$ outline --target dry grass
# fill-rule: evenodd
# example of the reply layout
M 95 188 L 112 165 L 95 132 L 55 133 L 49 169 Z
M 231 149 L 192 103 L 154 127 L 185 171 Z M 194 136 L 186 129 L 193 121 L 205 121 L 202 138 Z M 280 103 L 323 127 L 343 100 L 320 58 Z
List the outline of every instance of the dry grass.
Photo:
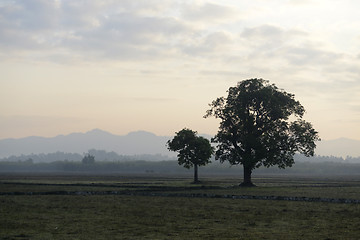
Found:
M 357 239 L 360 234 L 359 224 L 360 218 L 360 205 L 272 201 L 215 199 L 176 198 L 121 196 L 1 196 L 0 201 L 1 226 L 0 239 Z
M 346 204 L 299 202 L 250 200 L 215 199 L 197 198 L 132 196 L 0 196 L 0 239 L 291 239 L 357 239 L 360 234 L 360 205 Z M 324 195 L 331 195 L 332 188 L 344 192 L 348 196 L 359 197 L 357 190 L 357 180 L 341 180 L 335 181 L 327 179 L 301 179 L 295 180 L 283 178 L 257 179 L 258 188 L 250 189 L 229 188 L 224 190 L 210 189 L 204 191 L 232 191 L 238 193 L 246 193 L 267 195 L 274 193 L 281 195 L 312 195 L 317 194 Z M 147 178 L 97 177 L 92 179 L 79 177 L 74 178 L 60 177 L 51 180 L 50 176 L 41 178 L 32 177 L 26 179 L 22 176 L 17 178 L 0 178 L 0 183 L 6 181 L 39 183 L 43 180 L 54 183 L 73 183 L 118 184 L 117 189 L 121 189 L 124 184 L 132 185 L 139 184 L 149 185 L 183 186 L 194 187 L 188 183 L 190 179 Z M 202 183 L 206 186 L 230 186 L 233 180 L 229 178 L 208 178 Z M 37 191 L 37 185 L 21 186 L 28 191 Z M 12 185 L 0 184 L 0 192 L 4 192 L 4 188 L 11 190 Z M 42 187 L 55 189 L 60 186 L 47 185 Z M 91 185 L 84 188 L 99 188 Z

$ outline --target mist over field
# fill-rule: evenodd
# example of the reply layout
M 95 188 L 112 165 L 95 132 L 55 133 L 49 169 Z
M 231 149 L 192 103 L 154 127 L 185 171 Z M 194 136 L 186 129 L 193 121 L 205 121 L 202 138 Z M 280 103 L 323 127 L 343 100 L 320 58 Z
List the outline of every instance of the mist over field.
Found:
M 0 159 L 4 159 L 13 156 L 47 154 L 61 152 L 71 154 L 82 154 L 86 153 L 90 150 L 101 150 L 112 153 L 114 156 L 107 159 L 110 160 L 120 158 L 115 155 L 128 156 L 137 156 L 142 155 L 142 160 L 157 160 L 172 159 L 177 156 L 174 152 L 170 152 L 166 147 L 166 142 L 173 136 L 158 136 L 153 133 L 144 131 L 131 132 L 126 135 L 116 135 L 99 129 L 95 129 L 84 133 L 72 133 L 68 135 L 59 135 L 53 138 L 35 137 L 35 136 L 17 139 L 8 139 L 0 140 Z M 345 159 L 348 157 L 356 158 L 360 156 L 360 141 L 342 138 L 334 140 L 317 142 L 316 156 L 331 156 Z M 204 134 L 204 137 L 209 139 L 213 136 Z M 98 157 L 99 160 L 107 160 L 103 159 Z M 65 159 L 56 159 L 60 161 Z M 68 157 L 69 161 L 72 158 Z M 44 159 L 45 162 L 49 160 Z

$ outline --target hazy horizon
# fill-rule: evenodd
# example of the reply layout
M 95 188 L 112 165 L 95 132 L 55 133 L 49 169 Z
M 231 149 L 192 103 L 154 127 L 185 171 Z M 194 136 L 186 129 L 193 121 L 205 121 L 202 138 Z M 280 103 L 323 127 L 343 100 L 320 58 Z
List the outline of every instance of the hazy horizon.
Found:
M 78 153 L 85 153 L 90 149 L 105 150 L 111 152 L 113 151 L 125 155 L 153 154 L 170 155 L 177 155 L 170 152 L 166 147 L 166 142 L 174 136 L 160 136 L 155 133 L 143 130 L 130 132 L 124 135 L 118 135 L 97 128 L 86 132 L 76 132 L 68 134 L 61 134 L 47 138 L 39 136 L 33 136 L 17 139 L 0 139 L 0 157 L 20 156 L 28 154 L 57 153 L 55 152 Z M 348 156 L 357 158 L 360 157 L 360 141 L 343 138 L 334 140 L 324 141 L 317 142 L 317 147 L 315 151 L 315 155 L 326 156 L 332 156 L 341 157 L 345 160 Z M 201 135 L 209 139 L 214 135 L 199 133 Z
M 11 138 L 13 137 L 7 138 L 0 138 L 0 140 L 13 139 L 20 139 L 32 137 L 51 138 L 57 137 L 60 136 L 65 136 L 73 134 L 85 134 L 93 131 L 97 131 L 97 130 L 112 134 L 113 135 L 122 136 L 126 136 L 132 133 L 143 132 L 154 134 L 155 136 L 164 137 L 171 137 L 175 135 L 175 131 L 173 134 L 165 135 L 157 134 L 157 133 L 142 129 L 130 131 L 122 134 L 113 133 L 113 132 L 98 128 L 94 128 L 89 130 L 83 131 L 77 131 L 66 133 L 60 133 L 53 135 L 46 136 L 38 135 L 33 135 Z M 339 138 L 329 139 L 321 139 L 321 141 L 332 141 L 342 139 L 347 139 L 351 140 L 360 141 L 360 140 L 351 138 L 341 137 L 337 137 Z M 215 136 L 213 135 L 215 134 L 211 134 L 203 132 L 197 132 L 201 135 Z M 180 128 L 178 131 L 181 130 Z
M 306 0 L 240 1 L 230 0 L 162 1 L 158 0 L 140 1 L 84 1 L 44 0 L 6 1 L 0 2 L 0 103 L 0 139 L 21 138 L 32 136 L 52 137 L 99 128 L 117 135 L 123 135 L 141 129 L 163 136 L 170 136 L 185 127 L 211 135 L 217 134 L 219 120 L 203 118 L 209 104 L 218 97 L 225 96 L 228 89 L 242 80 L 252 78 L 263 78 L 292 94 L 307 109 L 304 119 L 312 123 L 322 139 L 327 140 L 342 138 L 360 140 L 360 16 L 358 12 L 360 2 L 353 0 Z

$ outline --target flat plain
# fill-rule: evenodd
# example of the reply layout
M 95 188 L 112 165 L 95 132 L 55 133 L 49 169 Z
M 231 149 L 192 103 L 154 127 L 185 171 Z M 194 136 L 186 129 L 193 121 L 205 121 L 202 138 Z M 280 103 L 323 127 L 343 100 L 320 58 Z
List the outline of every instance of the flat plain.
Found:
M 125 175 L 47 174 L 0 174 L 0 239 L 325 239 L 360 239 L 360 204 L 299 201 L 241 199 L 200 197 L 196 194 L 250 196 L 279 196 L 360 200 L 360 176 L 330 177 L 258 176 L 254 177 L 255 188 L 243 188 L 237 187 L 240 180 L 240 176 L 204 176 L 200 184 L 191 184 L 191 177 L 158 175 Z M 170 194 L 181 194 L 176 196 Z

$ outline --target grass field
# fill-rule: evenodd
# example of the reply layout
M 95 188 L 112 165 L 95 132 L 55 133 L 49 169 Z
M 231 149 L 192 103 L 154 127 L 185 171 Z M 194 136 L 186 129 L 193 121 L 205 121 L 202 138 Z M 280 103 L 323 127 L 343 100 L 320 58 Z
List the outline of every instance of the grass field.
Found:
M 349 204 L 279 201 L 176 197 L 109 195 L 4 195 L 0 197 L 0 239 L 325 239 L 360 239 L 360 204 Z M 240 179 L 232 177 L 206 177 L 200 185 L 190 184 L 191 178 L 164 176 L 124 176 L 108 175 L 102 176 L 84 175 L 0 175 L 0 193 L 22 192 L 81 191 L 120 191 L 125 190 L 130 192 L 180 192 L 247 195 L 321 197 L 360 199 L 360 178 L 306 178 L 278 177 L 255 178 L 254 181 L 259 187 L 247 189 L 234 187 Z

